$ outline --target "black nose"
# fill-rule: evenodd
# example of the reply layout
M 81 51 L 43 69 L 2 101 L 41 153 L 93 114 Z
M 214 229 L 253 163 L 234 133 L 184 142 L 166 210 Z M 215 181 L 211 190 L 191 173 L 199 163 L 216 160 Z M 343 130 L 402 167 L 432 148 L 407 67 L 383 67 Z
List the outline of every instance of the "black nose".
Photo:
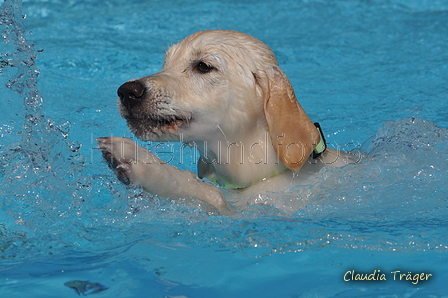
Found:
M 132 82 L 127 82 L 120 86 L 117 91 L 118 96 L 119 96 L 122 103 L 126 108 L 130 109 L 140 104 L 142 100 L 145 90 L 145 86 L 141 83 L 138 81 L 130 81 Z

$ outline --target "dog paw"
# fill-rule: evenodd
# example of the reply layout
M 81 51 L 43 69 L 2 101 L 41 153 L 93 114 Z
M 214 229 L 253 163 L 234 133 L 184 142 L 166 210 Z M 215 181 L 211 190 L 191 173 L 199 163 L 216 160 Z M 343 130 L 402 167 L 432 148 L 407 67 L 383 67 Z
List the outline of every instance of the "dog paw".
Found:
M 130 157 L 128 152 L 126 152 L 127 147 L 132 146 L 133 141 L 129 139 L 113 137 L 105 137 L 96 139 L 98 142 L 98 149 L 102 150 L 102 155 L 108 165 L 114 172 L 119 180 L 126 185 L 129 185 L 134 183 L 133 179 L 132 164 L 136 162 Z

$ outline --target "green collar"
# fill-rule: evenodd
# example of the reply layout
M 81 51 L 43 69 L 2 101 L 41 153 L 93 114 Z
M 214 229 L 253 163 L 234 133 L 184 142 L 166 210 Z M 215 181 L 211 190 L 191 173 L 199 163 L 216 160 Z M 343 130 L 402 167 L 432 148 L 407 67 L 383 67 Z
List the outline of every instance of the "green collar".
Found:
M 320 139 L 319 143 L 318 143 L 313 151 L 312 156 L 313 159 L 317 159 L 326 149 L 327 147 L 325 138 L 323 135 L 322 130 L 319 123 L 314 123 L 319 133 Z

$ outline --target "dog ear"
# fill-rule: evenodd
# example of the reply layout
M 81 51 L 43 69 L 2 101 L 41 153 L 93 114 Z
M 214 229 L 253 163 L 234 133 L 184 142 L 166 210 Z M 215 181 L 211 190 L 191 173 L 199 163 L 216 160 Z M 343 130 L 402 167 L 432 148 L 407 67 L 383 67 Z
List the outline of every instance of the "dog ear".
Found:
M 256 79 L 263 92 L 264 98 L 264 111 L 268 126 L 271 141 L 280 160 L 286 167 L 298 173 L 320 140 L 320 136 L 318 131 L 313 123 L 298 102 L 295 96 L 294 91 L 287 77 L 278 65 L 273 67 L 256 76 Z

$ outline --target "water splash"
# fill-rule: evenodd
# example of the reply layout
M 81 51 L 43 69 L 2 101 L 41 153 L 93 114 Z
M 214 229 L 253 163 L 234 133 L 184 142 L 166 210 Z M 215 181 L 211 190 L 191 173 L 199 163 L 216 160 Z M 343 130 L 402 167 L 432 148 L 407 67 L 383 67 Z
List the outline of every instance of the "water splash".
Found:
M 23 18 L 20 1 L 5 0 L 2 9 L 1 20 L 0 25 L 5 26 L 4 32 L 2 35 L 4 43 L 11 44 L 14 48 L 13 54 L 5 53 L 1 54 L 8 59 L 3 59 L 4 66 L 15 67 L 17 70 L 16 74 L 7 82 L 6 86 L 20 95 L 23 99 L 24 115 L 24 121 L 22 139 L 22 143 L 28 144 L 24 147 L 30 148 L 39 146 L 40 144 L 32 144 L 33 131 L 39 131 L 45 134 L 46 130 L 42 126 L 43 120 L 45 119 L 43 111 L 43 102 L 37 88 L 37 79 L 40 73 L 39 69 L 35 64 L 37 57 L 37 53 L 32 42 L 28 41 L 25 36 L 25 30 L 23 22 L 20 18 Z M 37 126 L 40 129 L 32 129 Z M 35 149 L 30 151 L 40 151 Z
M 3 64 L 3 76 L 15 68 L 16 72 L 6 83 L 6 87 L 15 92 L 18 97 L 6 92 L 2 101 L 2 105 L 22 99 L 21 112 L 16 118 L 22 117 L 20 134 L 20 140 L 9 144 L 4 144 L 15 137 L 9 138 L 5 135 L 2 144 L 0 157 L 2 170 L 0 195 L 2 199 L 1 203 L 2 209 L 14 218 L 15 222 L 28 228 L 32 231 L 40 230 L 45 231 L 61 217 L 75 215 L 81 211 L 78 206 L 85 198 L 83 192 L 91 183 L 89 179 L 79 174 L 83 171 L 84 157 L 78 153 L 81 145 L 77 142 L 69 139 L 68 135 L 70 128 L 69 121 L 58 126 L 50 119 L 45 118 L 43 100 L 38 89 L 39 68 L 36 66 L 37 52 L 33 43 L 27 39 L 22 17 L 21 2 L 14 0 L 6 0 L 2 6 L 0 24 L 2 28 L 3 41 L 10 52 L 1 53 Z
M 133 233 L 131 238 L 123 235 L 117 243 L 116 237 L 133 222 L 128 220 L 138 208 L 144 210 L 149 204 L 139 189 L 129 190 L 119 184 L 108 174 L 96 173 L 86 167 L 86 157 L 79 153 L 80 143 L 69 138 L 70 128 L 69 120 L 59 125 L 46 117 L 44 111 L 44 101 L 38 90 L 39 69 L 35 64 L 38 53 L 33 43 L 26 38 L 20 0 L 6 0 L 1 8 L 0 23 L 5 51 L 1 48 L 2 74 L 3 78 L 12 71 L 17 71 L 4 83 L 7 88 L 1 100 L 2 106 L 13 105 L 13 118 L 7 126 L 12 128 L 0 130 L 4 137 L 0 146 L 0 208 L 0 240 L 4 241 L 1 258 L 21 260 L 43 255 L 64 255 L 66 252 L 108 249 L 133 243 L 140 236 Z M 145 206 L 139 207 L 142 201 L 146 201 Z

